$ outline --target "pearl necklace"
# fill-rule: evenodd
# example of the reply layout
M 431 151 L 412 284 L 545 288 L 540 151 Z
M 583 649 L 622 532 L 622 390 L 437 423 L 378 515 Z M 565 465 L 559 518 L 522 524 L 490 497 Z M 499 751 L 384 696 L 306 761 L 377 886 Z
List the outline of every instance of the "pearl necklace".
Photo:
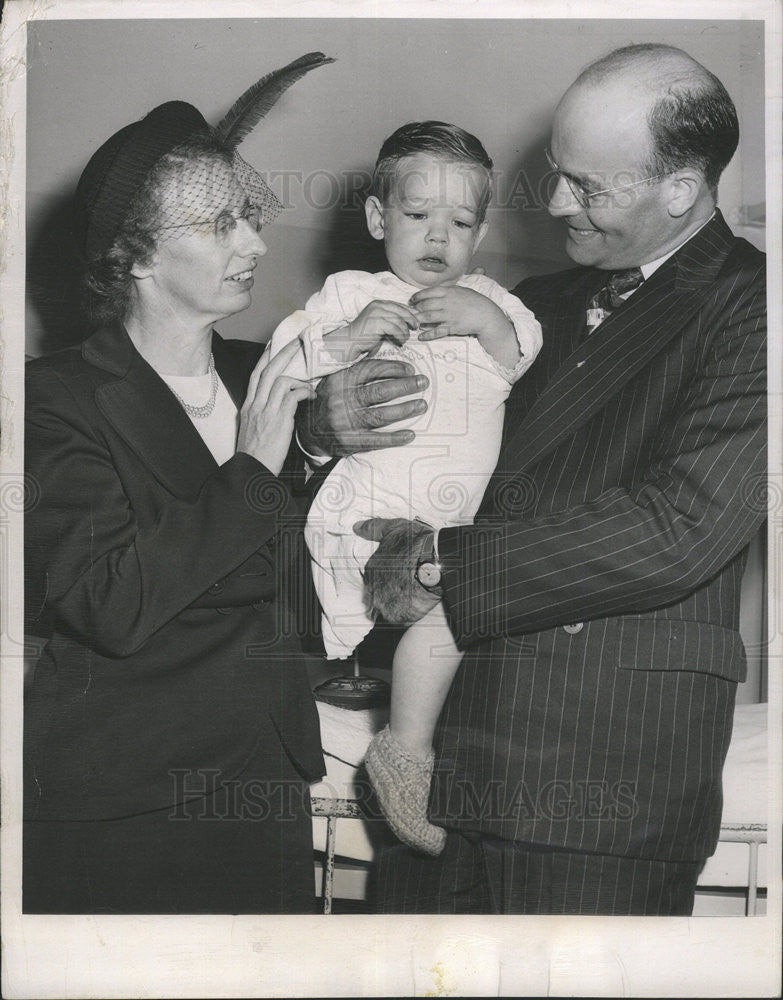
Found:
M 172 392 L 187 414 L 193 418 L 205 418 L 211 415 L 215 407 L 218 387 L 218 378 L 214 362 L 214 356 L 210 354 L 208 369 L 208 373 L 211 377 L 211 390 L 209 400 L 204 404 L 200 406 L 196 406 L 189 404 L 170 386 Z

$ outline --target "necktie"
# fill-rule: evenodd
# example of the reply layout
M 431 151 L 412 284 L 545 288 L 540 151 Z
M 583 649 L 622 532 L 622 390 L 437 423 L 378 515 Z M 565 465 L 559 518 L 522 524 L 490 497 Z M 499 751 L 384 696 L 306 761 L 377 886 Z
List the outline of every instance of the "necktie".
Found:
M 643 275 L 639 267 L 612 272 L 606 285 L 597 292 L 588 303 L 586 317 L 586 335 L 590 335 L 607 316 L 623 303 L 622 295 L 639 287 L 644 280 Z

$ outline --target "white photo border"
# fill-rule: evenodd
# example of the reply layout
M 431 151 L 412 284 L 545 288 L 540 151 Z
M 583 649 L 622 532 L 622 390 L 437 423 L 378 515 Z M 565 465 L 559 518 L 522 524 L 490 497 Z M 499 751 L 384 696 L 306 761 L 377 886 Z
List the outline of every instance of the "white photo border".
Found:
M 770 670 L 770 814 L 779 820 L 769 828 L 767 914 L 756 918 L 427 917 L 115 916 L 42 916 L 21 914 L 21 796 L 22 658 L 17 637 L 22 636 L 22 447 L 25 247 L 26 27 L 31 20 L 94 18 L 214 18 L 216 6 L 199 0 L 164 2 L 133 0 L 8 0 L 3 19 L 0 140 L 6 178 L 0 190 L 2 268 L 0 274 L 3 439 L 0 454 L 0 577 L 6 588 L 1 633 L 2 863 L 3 996 L 10 997 L 163 997 L 491 995 L 779 996 L 781 911 L 781 708 L 783 692 L 780 669 Z M 783 427 L 781 251 L 781 6 L 775 2 L 637 2 L 633 6 L 594 0 L 577 5 L 579 18 L 752 19 L 765 21 L 767 190 L 770 331 L 770 496 L 777 499 L 778 517 L 769 522 L 770 665 L 780 665 L 783 651 L 776 603 L 783 589 Z M 327 17 L 564 18 L 578 13 L 567 0 L 527 0 L 497 0 L 479 5 L 467 0 L 399 0 L 382 8 L 367 0 L 226 2 L 220 5 L 220 18 Z

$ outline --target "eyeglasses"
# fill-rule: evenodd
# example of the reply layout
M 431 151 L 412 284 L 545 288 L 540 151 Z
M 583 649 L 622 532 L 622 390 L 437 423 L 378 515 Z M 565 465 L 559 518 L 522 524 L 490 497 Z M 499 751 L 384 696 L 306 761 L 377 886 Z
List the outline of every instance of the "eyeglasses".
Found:
M 262 227 L 262 211 L 260 207 L 253 205 L 248 205 L 236 214 L 226 210 L 222 211 L 213 219 L 198 220 L 172 225 L 158 227 L 158 231 L 166 231 L 189 228 L 213 227 L 216 240 L 221 246 L 228 246 L 240 220 L 246 221 L 256 233 L 260 232 Z
M 637 181 L 593 192 L 587 191 L 581 183 L 561 169 L 554 160 L 548 147 L 544 152 L 548 162 L 553 171 L 558 177 L 564 179 L 573 196 L 583 209 L 587 209 L 595 206 L 596 200 L 606 196 L 656 180 L 663 179 L 667 174 L 652 175 Z

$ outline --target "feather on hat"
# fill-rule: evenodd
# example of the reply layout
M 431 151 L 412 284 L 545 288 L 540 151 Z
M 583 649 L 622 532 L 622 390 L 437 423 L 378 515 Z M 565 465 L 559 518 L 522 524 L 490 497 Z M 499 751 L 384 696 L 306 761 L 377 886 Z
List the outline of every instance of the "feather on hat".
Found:
M 91 158 L 84 170 L 77 186 L 74 209 L 74 234 L 78 245 L 87 259 L 98 257 L 110 248 L 149 172 L 158 160 L 191 137 L 200 134 L 213 137 L 234 157 L 239 167 L 238 174 L 245 187 L 249 174 L 253 175 L 253 187 L 264 192 L 268 222 L 282 207 L 261 177 L 239 157 L 236 148 L 268 112 L 287 89 L 311 70 L 335 61 L 319 52 L 304 55 L 282 68 L 265 75 L 240 96 L 216 128 L 212 128 L 194 106 L 182 101 L 167 102 L 150 111 L 143 119 L 126 126 L 108 139 Z

